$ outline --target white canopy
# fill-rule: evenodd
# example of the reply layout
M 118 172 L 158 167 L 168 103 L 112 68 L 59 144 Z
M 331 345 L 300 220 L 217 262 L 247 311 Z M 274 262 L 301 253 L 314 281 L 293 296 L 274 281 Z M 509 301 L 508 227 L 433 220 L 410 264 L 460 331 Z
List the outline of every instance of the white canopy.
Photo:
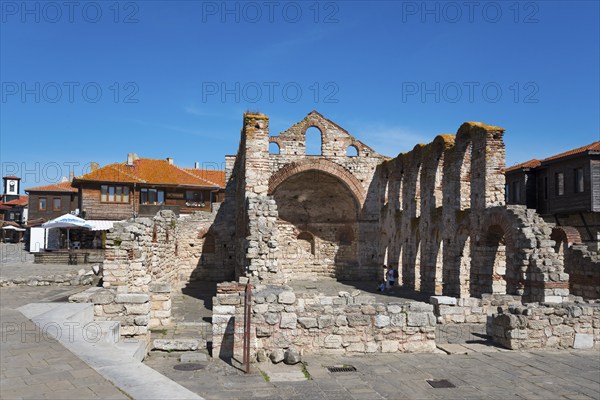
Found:
M 46 229 L 57 228 L 76 228 L 93 229 L 92 225 L 83 219 L 75 216 L 71 214 L 66 214 L 61 216 L 42 224 L 42 228 L 48 228 Z

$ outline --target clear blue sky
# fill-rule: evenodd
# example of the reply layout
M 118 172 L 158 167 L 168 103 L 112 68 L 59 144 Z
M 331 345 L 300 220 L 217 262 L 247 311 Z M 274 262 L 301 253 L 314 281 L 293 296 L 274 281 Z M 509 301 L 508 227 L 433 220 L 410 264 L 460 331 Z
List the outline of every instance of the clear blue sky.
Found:
M 224 162 L 224 154 L 236 154 L 244 110 L 257 110 L 271 116 L 271 134 L 280 133 L 315 108 L 384 155 L 393 156 L 413 148 L 416 143 L 431 141 L 438 133 L 455 133 L 463 121 L 481 121 L 506 128 L 507 164 L 544 157 L 600 139 L 599 1 L 474 2 L 378 2 L 227 2 L 204 2 L 196 1 L 80 2 L 71 8 L 63 2 L 1 1 L 1 75 L 0 156 L 3 174 L 16 172 L 24 178 L 23 188 L 46 184 L 69 172 L 65 162 L 74 164 L 78 176 L 90 160 L 104 164 L 125 161 L 128 152 L 151 158 L 174 157 L 177 165 L 191 167 L 196 160 L 210 167 Z

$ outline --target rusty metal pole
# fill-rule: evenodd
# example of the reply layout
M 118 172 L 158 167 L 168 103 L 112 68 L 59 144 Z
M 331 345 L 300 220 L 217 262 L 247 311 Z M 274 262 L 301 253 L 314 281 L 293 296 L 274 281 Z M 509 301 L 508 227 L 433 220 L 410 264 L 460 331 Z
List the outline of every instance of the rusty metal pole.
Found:
M 245 294 L 244 315 L 244 322 L 243 353 L 244 361 L 245 373 L 250 373 L 250 338 L 251 316 L 251 309 L 252 287 L 249 282 L 246 286 Z

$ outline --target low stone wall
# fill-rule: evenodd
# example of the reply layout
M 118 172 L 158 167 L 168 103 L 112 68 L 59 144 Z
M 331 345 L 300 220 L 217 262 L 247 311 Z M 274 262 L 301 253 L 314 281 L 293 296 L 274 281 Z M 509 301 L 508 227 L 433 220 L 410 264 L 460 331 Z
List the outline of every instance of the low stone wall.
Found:
M 513 307 L 502 307 L 493 318 L 493 337 L 494 341 L 510 349 L 528 350 L 538 348 L 544 348 L 567 349 L 571 348 L 582 349 L 600 349 L 600 302 L 586 303 L 579 301 L 559 304 L 529 304 L 525 306 Z
M 570 248 L 565 250 L 564 256 L 565 260 L 565 267 L 568 269 L 570 281 L 570 291 L 573 295 L 582 297 L 585 299 L 596 299 L 600 298 L 600 254 L 591 252 L 586 245 L 574 245 Z
M 171 286 L 167 284 L 150 284 L 149 291 L 150 289 L 150 300 L 151 304 L 148 327 L 153 328 L 163 326 L 167 326 L 171 324 L 171 309 L 172 305 L 171 300 Z
M 435 318 L 432 305 L 415 302 L 388 304 L 376 303 L 374 296 L 364 294 L 358 290 L 352 293 L 340 292 L 336 297 L 313 293 L 302 293 L 297 296 L 290 287 L 279 285 L 257 285 L 252 294 L 251 359 L 255 361 L 264 361 L 269 357 L 275 362 L 283 360 L 283 350 L 291 349 L 301 354 L 317 353 L 342 355 L 347 354 L 408 352 L 431 352 L 435 350 Z M 244 285 L 236 283 L 218 284 L 217 296 L 213 300 L 213 354 L 223 358 L 241 354 L 243 327 Z
M 483 294 L 481 298 L 457 298 L 445 296 L 434 296 L 430 297 L 430 302 L 433 306 L 433 310 L 438 324 L 489 323 L 491 315 L 496 313 L 499 306 L 519 306 L 523 303 L 521 296 L 513 295 L 491 294 Z
M 9 278 L 7 279 L 0 279 L 0 287 L 29 286 L 67 286 L 88 285 L 92 285 L 96 279 L 95 275 L 87 274 L 66 274 L 64 275 L 36 276 Z
M 74 295 L 69 298 L 69 302 L 90 302 L 94 304 L 94 321 L 115 321 L 120 322 L 120 336 L 123 338 L 129 338 L 143 341 L 148 345 L 150 342 L 150 334 L 149 329 L 151 305 L 149 294 L 137 293 L 127 293 L 124 286 L 117 289 L 107 289 L 96 287 Z

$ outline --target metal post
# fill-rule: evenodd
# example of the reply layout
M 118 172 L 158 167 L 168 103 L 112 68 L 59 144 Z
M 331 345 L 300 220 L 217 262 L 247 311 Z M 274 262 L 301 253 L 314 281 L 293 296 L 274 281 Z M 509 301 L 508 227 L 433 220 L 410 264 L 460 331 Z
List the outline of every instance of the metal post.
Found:
M 250 337 L 251 315 L 251 309 L 252 287 L 250 283 L 247 283 L 245 290 L 244 319 L 244 327 L 243 350 L 243 355 L 244 361 L 245 373 L 250 373 Z

